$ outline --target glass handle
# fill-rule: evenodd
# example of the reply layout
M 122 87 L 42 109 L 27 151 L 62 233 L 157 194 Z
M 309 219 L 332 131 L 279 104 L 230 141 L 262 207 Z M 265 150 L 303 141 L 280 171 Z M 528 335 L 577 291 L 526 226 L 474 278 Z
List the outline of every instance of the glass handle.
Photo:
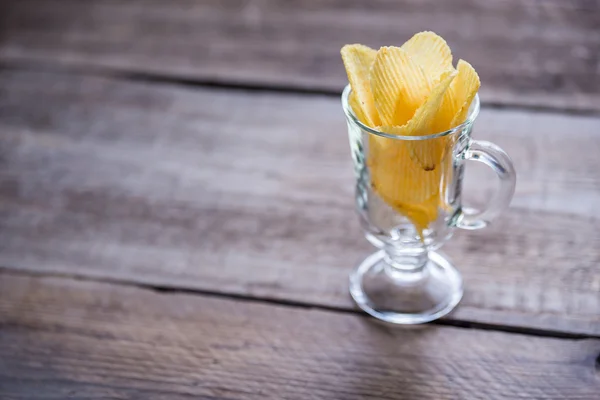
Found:
M 486 226 L 506 209 L 507 209 L 513 196 L 516 183 L 516 173 L 514 167 L 510 158 L 501 148 L 494 144 L 486 141 L 480 141 L 472 140 L 468 148 L 464 154 L 464 159 L 481 162 L 489 167 L 496 173 L 500 180 L 499 187 L 484 210 L 463 209 L 457 221 L 457 227 L 464 229 L 471 230 L 480 229 Z

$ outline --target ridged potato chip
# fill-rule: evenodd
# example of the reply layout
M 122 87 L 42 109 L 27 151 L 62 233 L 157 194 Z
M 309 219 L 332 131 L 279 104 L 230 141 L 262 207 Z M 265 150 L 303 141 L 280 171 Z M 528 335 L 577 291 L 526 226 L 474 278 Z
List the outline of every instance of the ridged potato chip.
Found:
M 363 123 L 371 127 L 377 126 L 381 123 L 374 103 L 374 99 L 369 80 L 369 73 L 377 53 L 375 50 L 363 45 L 357 44 L 345 45 L 341 50 L 341 55 L 348 77 L 354 97 L 352 107 L 355 114 Z
M 443 98 L 445 92 L 457 75 L 457 71 L 451 70 L 444 73 L 439 82 L 435 86 L 424 103 L 419 107 L 411 120 L 403 126 L 385 126 L 381 128 L 383 132 L 401 136 L 423 136 L 437 133 L 434 128 L 434 122 L 435 116 L 441 105 Z M 439 162 L 443 154 L 445 141 L 440 138 L 420 141 L 414 141 L 406 140 L 406 146 L 412 159 L 425 171 L 430 171 L 434 169 Z
M 442 102 L 439 109 L 435 119 L 433 122 L 433 129 L 437 132 L 443 132 L 448 130 L 451 126 L 451 122 L 454 118 L 457 108 L 455 94 L 455 82 L 458 80 L 455 78 L 446 91 L 443 96 Z
M 456 70 L 450 70 L 443 73 L 439 81 L 434 87 L 426 101 L 419 108 L 404 130 L 405 135 L 410 136 L 423 136 L 438 133 L 434 124 L 435 118 L 441 107 L 444 94 L 457 75 Z M 420 141 L 409 141 L 408 146 L 412 158 L 426 171 L 430 171 L 436 168 L 440 161 L 444 151 L 445 143 L 444 138 L 439 138 Z
M 381 124 L 386 126 L 403 125 L 411 119 L 419 106 L 425 101 L 430 89 L 427 79 L 421 67 L 412 60 L 407 52 L 397 47 L 382 47 L 377 53 L 375 60 L 371 69 L 370 78 L 371 89 L 375 100 L 375 106 L 379 114 Z
M 471 104 L 480 87 L 480 80 L 478 75 L 472 66 L 467 62 L 461 59 L 458 63 L 457 66 L 458 73 L 452 94 L 455 99 L 455 105 L 457 109 L 455 112 L 449 128 L 459 125 L 465 121 Z
M 446 42 L 443 38 L 431 31 L 424 31 L 416 34 L 404 44 L 401 48 L 406 51 L 409 55 L 423 70 L 425 74 L 430 80 L 432 84 L 439 80 L 443 73 L 453 69 L 452 62 L 452 54 L 450 49 Z
M 411 156 L 410 142 L 406 140 L 401 140 L 370 135 L 367 159 L 373 188 L 382 199 L 399 213 L 409 218 L 417 229 L 420 235 L 430 221 L 436 220 L 439 201 L 434 201 L 435 198 L 439 198 L 439 191 L 441 176 L 441 170 L 425 171 Z M 386 131 L 386 127 L 379 127 L 378 130 Z
M 426 171 L 416 162 L 411 158 L 410 149 L 408 145 L 409 141 L 377 137 L 369 141 L 369 155 L 367 159 L 371 174 L 373 185 L 385 192 L 387 198 L 394 199 L 394 203 L 419 203 L 430 197 L 437 192 L 439 184 L 439 175 L 430 171 Z M 384 127 L 378 129 L 384 130 Z
M 378 137 L 370 141 L 370 153 L 369 157 L 372 183 L 375 190 L 385 202 L 389 204 L 400 213 L 410 219 L 422 237 L 423 231 L 429 223 L 437 218 L 441 177 L 440 170 L 435 168 L 441 161 L 446 143 L 445 138 L 441 138 L 419 141 L 389 139 Z M 383 132 L 403 136 L 420 136 L 432 134 L 434 117 L 440 106 L 445 92 L 458 73 L 452 69 L 444 72 L 438 82 L 411 119 L 403 126 L 385 126 L 377 128 Z
M 362 106 L 358 100 L 357 97 L 356 92 L 352 91 L 349 96 L 349 105 L 351 106 L 352 110 L 357 118 L 363 123 L 367 125 L 369 125 L 368 121 L 369 121 L 365 114 Z
M 445 131 L 463 123 L 467 116 L 472 101 L 480 87 L 480 81 L 477 74 L 471 65 L 463 60 L 459 60 L 457 67 L 457 75 L 444 95 L 441 107 L 435 118 L 434 125 L 436 131 L 440 132 Z

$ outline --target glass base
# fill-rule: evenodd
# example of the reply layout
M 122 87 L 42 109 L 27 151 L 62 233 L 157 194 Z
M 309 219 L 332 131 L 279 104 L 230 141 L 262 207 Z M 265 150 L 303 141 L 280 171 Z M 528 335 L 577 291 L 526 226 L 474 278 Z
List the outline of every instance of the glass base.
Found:
M 449 313 L 459 302 L 463 294 L 462 278 L 459 273 L 448 260 L 438 253 L 429 251 L 427 260 L 423 266 L 412 269 L 402 269 L 391 266 L 386 260 L 385 251 L 379 251 L 366 258 L 353 272 L 350 277 L 350 294 L 360 308 L 377 319 L 396 324 L 418 324 L 435 320 Z

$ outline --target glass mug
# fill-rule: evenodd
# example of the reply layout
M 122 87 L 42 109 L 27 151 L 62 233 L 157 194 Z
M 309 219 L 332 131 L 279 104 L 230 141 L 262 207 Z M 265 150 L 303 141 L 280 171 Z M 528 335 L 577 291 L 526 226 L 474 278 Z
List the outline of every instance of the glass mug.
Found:
M 367 238 L 379 250 L 365 259 L 350 275 L 350 293 L 357 305 L 367 313 L 381 320 L 398 324 L 414 324 L 428 322 L 446 315 L 458 304 L 463 294 L 462 278 L 448 259 L 435 251 L 449 239 L 456 228 L 481 229 L 508 207 L 515 189 L 516 175 L 512 162 L 505 152 L 492 143 L 472 140 L 471 131 L 480 107 L 478 95 L 473 99 L 466 122 L 447 131 L 425 136 L 398 136 L 378 131 L 362 124 L 353 112 L 347 100 L 352 88 L 348 84 L 342 94 L 342 104 L 347 120 L 349 137 L 356 179 L 356 207 Z M 464 167 L 467 160 L 479 161 L 490 167 L 498 175 L 500 185 L 485 210 L 477 211 L 462 207 L 461 194 Z

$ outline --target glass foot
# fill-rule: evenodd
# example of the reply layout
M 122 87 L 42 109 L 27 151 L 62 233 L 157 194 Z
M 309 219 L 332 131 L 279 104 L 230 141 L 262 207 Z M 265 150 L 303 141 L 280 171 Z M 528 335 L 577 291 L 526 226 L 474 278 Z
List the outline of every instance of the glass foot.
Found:
M 427 261 L 421 267 L 413 269 L 401 269 L 391 266 L 387 261 L 383 250 L 373 254 L 365 259 L 353 272 L 350 277 L 350 294 L 360 308 L 377 319 L 396 324 L 418 324 L 435 320 L 449 313 L 459 302 L 463 294 L 462 278 L 458 272 L 448 260 L 436 252 L 429 252 Z

